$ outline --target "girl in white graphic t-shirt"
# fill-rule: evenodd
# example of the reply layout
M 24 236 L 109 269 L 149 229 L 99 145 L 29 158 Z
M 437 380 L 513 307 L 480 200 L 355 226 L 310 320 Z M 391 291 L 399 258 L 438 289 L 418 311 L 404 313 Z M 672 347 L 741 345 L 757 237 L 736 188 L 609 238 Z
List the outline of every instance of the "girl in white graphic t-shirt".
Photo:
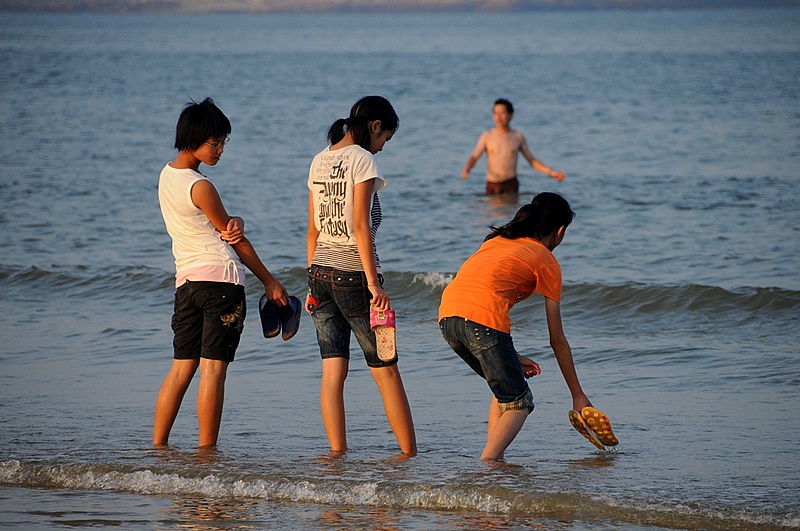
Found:
M 328 132 L 329 145 L 313 159 L 309 172 L 309 214 L 307 240 L 309 283 L 306 310 L 313 316 L 322 360 L 322 375 L 320 403 L 323 421 L 332 452 L 336 454 L 347 451 L 344 402 L 344 383 L 348 373 L 350 336 L 355 335 L 382 396 L 385 412 L 403 454 L 412 455 L 417 453 L 415 433 L 410 408 L 397 365 L 397 356 L 385 362 L 378 357 L 375 332 L 370 328 L 370 304 L 382 311 L 390 310 L 390 299 L 385 291 L 374 238 L 381 221 L 381 210 L 377 192 L 386 185 L 372 155 L 382 150 L 398 128 L 398 116 L 389 102 L 381 96 L 367 96 L 355 103 L 347 119 L 340 119 L 333 123 Z

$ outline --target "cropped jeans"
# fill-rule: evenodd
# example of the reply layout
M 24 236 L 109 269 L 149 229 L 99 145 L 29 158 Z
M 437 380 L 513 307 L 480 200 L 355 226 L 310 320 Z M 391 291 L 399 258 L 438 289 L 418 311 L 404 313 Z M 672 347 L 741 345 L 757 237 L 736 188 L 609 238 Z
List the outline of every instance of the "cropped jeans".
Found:
M 455 316 L 443 318 L 439 323 L 440 329 L 444 338 L 455 353 L 459 355 L 475 372 L 486 380 L 502 411 L 527 409 L 530 413 L 534 408 L 533 395 L 525 379 L 522 367 L 512 341 L 511 335 L 460 317 Z
M 386 367 L 398 363 L 396 358 L 386 363 L 378 358 L 375 334 L 370 325 L 370 303 L 371 295 L 365 273 L 357 271 L 344 271 L 324 266 L 312 265 L 308 271 L 308 284 L 310 294 L 316 302 L 311 314 L 315 325 L 321 358 L 350 358 L 350 338 L 353 333 L 363 352 L 368 366 L 372 368 Z M 381 285 L 384 278 L 380 277 Z

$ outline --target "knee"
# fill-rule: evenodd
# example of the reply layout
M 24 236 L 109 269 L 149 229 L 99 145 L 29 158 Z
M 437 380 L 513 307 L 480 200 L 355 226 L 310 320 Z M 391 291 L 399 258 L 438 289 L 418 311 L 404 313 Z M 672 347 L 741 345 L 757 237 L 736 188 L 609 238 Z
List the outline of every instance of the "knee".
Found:
M 347 373 L 341 373 L 327 374 L 323 373 L 322 377 L 321 382 L 323 386 L 328 386 L 343 387 L 347 377 Z
M 348 375 L 349 369 L 349 361 L 345 358 L 330 358 L 328 359 L 323 359 L 322 370 L 322 376 L 323 380 L 338 381 L 344 382 Z
M 218 360 L 202 359 L 200 363 L 200 378 L 225 379 L 228 365 L 228 363 L 223 361 Z
M 390 382 L 395 381 L 400 379 L 400 373 L 396 363 L 385 367 L 372 368 L 371 372 L 374 379 L 378 384 L 385 382 Z
M 199 364 L 199 360 L 174 360 L 174 361 L 168 373 L 167 378 L 173 381 L 182 381 L 191 380 L 197 370 Z

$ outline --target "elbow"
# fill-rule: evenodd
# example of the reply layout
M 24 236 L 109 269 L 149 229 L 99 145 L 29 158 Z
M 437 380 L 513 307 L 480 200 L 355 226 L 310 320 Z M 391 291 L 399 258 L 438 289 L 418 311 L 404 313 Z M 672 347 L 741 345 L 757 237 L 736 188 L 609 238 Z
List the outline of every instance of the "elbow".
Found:
M 361 223 L 356 223 L 353 228 L 356 241 L 360 240 L 367 237 L 371 237 L 371 231 L 369 225 Z

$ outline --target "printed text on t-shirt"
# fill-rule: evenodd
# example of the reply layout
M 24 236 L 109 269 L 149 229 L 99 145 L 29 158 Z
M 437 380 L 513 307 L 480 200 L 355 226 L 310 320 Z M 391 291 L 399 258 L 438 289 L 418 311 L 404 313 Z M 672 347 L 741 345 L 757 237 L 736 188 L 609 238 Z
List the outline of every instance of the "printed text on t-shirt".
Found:
M 346 219 L 346 203 L 348 184 L 346 177 L 347 168 L 344 160 L 339 160 L 337 164 L 331 166 L 328 175 L 321 180 L 312 182 L 317 188 L 317 193 L 319 197 L 318 215 L 320 231 L 335 237 L 340 236 L 349 237 Z

